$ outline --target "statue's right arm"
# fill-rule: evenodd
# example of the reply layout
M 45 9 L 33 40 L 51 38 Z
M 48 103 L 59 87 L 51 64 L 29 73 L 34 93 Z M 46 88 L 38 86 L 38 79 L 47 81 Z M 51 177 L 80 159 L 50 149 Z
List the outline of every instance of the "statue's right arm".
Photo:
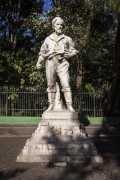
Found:
M 44 57 L 40 56 L 39 56 L 36 66 L 36 67 L 38 70 L 42 67 L 41 63 L 42 63 L 43 60 L 44 62 Z
M 36 66 L 37 69 L 39 69 L 43 66 L 41 64 L 42 62 L 43 61 L 44 61 L 46 56 L 47 46 L 46 40 L 45 40 L 41 47 L 39 54 L 38 60 Z

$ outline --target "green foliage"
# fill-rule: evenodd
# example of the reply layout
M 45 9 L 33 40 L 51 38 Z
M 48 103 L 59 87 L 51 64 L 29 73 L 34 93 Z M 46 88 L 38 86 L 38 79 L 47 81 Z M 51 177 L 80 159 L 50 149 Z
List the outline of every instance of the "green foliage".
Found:
M 91 92 L 95 90 L 100 94 L 101 90 L 101 94 L 109 89 L 112 81 L 114 63 L 115 57 L 114 53 L 115 49 L 115 38 L 117 26 L 117 15 L 120 11 L 120 4 L 119 0 L 58 0 L 60 1 L 51 0 L 53 5 L 52 9 L 45 14 L 42 13 L 44 1 L 42 0 L 37 1 L 35 0 L 24 1 L 20 0 L 18 2 L 10 0 L 9 2 L 1 0 L 0 3 L 0 31 L 1 29 L 0 38 L 0 85 L 12 85 L 19 86 L 24 88 L 29 87 L 34 90 L 40 87 L 42 91 L 45 91 L 46 85 L 45 66 L 38 72 L 35 67 L 38 57 L 39 50 L 44 40 L 52 31 L 51 26 L 51 22 L 58 12 L 65 22 L 64 33 L 72 38 L 75 43 L 76 47 L 79 52 L 78 57 L 71 60 L 70 63 L 71 64 L 70 68 L 71 86 L 74 91 L 78 91 L 81 86 Z
M 39 53 L 38 47 L 40 48 L 43 32 L 44 31 L 41 27 L 43 23 L 43 21 L 40 14 L 42 13 L 43 1 L 41 0 L 37 1 L 35 0 L 23 1 L 19 0 L 18 2 L 10 0 L 9 2 L 7 1 L 2 1 L 4 0 L 0 1 L 0 10 L 1 8 L 0 17 L 0 27 L 1 31 L 0 38 L 0 84 L 9 86 L 12 85 L 24 87 L 27 86 L 32 86 L 34 81 L 32 77 L 33 74 L 38 74 L 38 73 L 35 68 L 35 65 L 37 61 L 38 51 Z M 41 82 L 38 84 L 41 85 Z

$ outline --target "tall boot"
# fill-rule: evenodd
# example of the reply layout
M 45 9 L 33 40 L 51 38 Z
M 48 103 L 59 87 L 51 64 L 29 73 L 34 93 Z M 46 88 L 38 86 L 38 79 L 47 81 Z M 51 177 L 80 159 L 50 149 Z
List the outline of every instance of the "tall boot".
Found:
M 49 111 L 53 110 L 55 103 L 55 94 L 57 93 L 53 92 L 48 92 L 48 98 L 49 106 L 47 110 L 45 111 Z
M 72 96 L 70 91 L 66 91 L 65 93 L 64 91 L 65 102 L 66 100 L 67 109 L 72 112 L 76 112 L 75 111 L 72 106 Z

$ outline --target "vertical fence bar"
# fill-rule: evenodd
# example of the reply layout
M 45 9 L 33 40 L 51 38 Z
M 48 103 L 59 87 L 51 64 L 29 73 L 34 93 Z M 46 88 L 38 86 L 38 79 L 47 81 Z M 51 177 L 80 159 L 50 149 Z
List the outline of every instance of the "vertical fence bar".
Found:
M 8 116 L 8 87 L 5 88 L 6 94 L 6 116 Z
M 96 106 L 95 97 L 95 93 L 93 93 L 93 98 L 94 110 L 94 118 L 96 115 Z

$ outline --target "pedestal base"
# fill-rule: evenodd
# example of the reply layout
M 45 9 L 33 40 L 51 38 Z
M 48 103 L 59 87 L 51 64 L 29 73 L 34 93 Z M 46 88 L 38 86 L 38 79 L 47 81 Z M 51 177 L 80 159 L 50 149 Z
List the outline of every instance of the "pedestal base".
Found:
M 17 162 L 44 162 L 48 163 L 52 162 L 55 165 L 65 165 L 69 163 L 84 163 L 90 161 L 100 161 L 100 159 L 97 155 L 97 151 L 92 141 L 90 141 L 80 129 L 80 124 L 78 120 L 78 116 L 76 112 L 62 111 L 51 111 L 49 112 L 45 111 L 42 116 L 42 121 L 43 122 L 39 123 L 38 127 L 30 139 L 28 139 L 23 149 L 17 158 Z

